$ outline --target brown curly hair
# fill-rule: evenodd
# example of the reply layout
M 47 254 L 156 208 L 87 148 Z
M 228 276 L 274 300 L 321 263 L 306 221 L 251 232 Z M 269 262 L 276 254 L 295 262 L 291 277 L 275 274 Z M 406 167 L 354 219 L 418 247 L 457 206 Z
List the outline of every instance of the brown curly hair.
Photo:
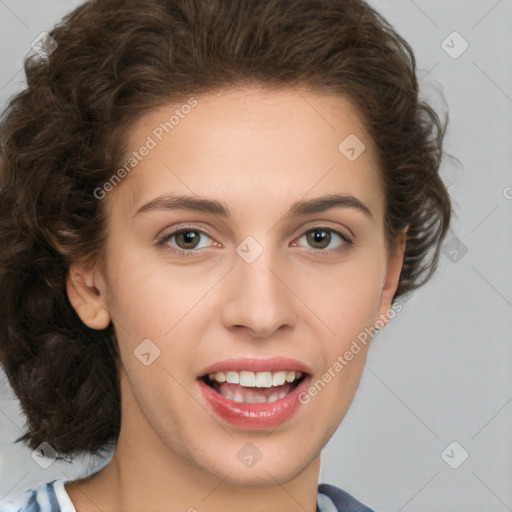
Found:
M 360 0 L 90 0 L 71 12 L 49 33 L 59 46 L 47 59 L 30 57 L 25 60 L 27 87 L 10 101 L 0 121 L 0 140 L 2 147 L 2 183 L 12 182 L 0 192 L 0 361 L 27 417 L 27 432 L 18 439 L 34 449 L 45 440 L 61 455 L 97 454 L 116 445 L 120 427 L 120 394 L 117 371 L 118 349 L 112 322 L 106 330 L 92 330 L 83 324 L 68 300 L 65 283 L 71 263 L 83 259 L 100 261 L 106 235 L 107 201 L 98 201 L 93 192 L 110 178 L 122 162 L 130 124 L 156 107 L 232 86 L 257 85 L 269 88 L 302 86 L 310 90 L 349 97 L 356 106 L 376 148 L 383 179 L 386 204 L 386 234 L 389 241 L 408 225 L 404 264 L 395 298 L 424 284 L 434 270 L 451 215 L 451 203 L 439 175 L 447 116 L 443 124 L 432 107 L 419 99 L 415 57 L 410 46 L 381 15 Z

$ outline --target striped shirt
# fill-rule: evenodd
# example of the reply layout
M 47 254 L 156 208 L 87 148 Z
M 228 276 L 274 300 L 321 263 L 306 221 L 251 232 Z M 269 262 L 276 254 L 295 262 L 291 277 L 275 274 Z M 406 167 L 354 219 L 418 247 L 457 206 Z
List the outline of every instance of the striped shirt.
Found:
M 68 480 L 60 479 L 56 479 L 48 483 L 44 483 L 23 492 L 13 501 L 0 501 L 0 512 L 77 512 L 64 486 Z M 317 512 L 372 512 L 372 510 L 362 504 L 346 492 L 336 487 L 326 484 L 320 484 L 319 489 L 317 503 Z

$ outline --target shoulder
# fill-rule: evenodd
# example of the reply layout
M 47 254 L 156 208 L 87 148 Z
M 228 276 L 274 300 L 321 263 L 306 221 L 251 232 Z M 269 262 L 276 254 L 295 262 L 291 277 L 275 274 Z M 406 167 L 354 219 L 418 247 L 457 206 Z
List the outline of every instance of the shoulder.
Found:
M 318 503 L 320 512 L 374 512 L 374 511 L 360 502 L 344 490 L 329 484 L 320 484 L 318 487 Z
M 50 482 L 41 484 L 25 491 L 18 495 L 14 500 L 8 501 L 0 501 L 0 512 L 76 512 L 72 503 L 64 488 L 65 480 L 61 479 L 57 479 Z

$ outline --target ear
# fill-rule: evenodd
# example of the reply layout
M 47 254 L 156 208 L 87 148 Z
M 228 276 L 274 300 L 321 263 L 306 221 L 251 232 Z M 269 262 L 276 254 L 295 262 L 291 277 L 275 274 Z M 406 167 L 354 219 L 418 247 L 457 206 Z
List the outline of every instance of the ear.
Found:
M 106 328 L 110 323 L 110 316 L 105 298 L 106 292 L 105 280 L 97 270 L 95 273 L 95 267 L 85 263 L 72 264 L 68 273 L 66 281 L 67 294 L 71 304 L 85 325 L 93 329 L 101 330 Z
M 389 320 L 393 297 L 398 287 L 400 275 L 402 269 L 406 243 L 406 237 L 407 227 L 401 233 L 391 249 L 389 254 L 385 278 L 383 284 L 381 295 L 381 299 L 377 317 L 376 316 L 375 323 L 379 320 L 379 324 L 386 325 Z

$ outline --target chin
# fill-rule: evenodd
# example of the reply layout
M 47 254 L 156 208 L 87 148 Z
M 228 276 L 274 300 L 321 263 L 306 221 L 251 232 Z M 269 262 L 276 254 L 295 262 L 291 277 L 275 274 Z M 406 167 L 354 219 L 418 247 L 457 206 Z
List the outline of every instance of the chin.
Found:
M 243 445 L 241 449 L 227 449 L 223 455 L 214 455 L 213 460 L 207 462 L 203 461 L 202 468 L 213 478 L 227 485 L 235 487 L 247 487 L 252 488 L 269 487 L 288 482 L 294 479 L 313 463 L 319 454 L 314 452 L 310 446 L 311 454 L 299 453 L 299 446 L 286 448 L 282 443 L 279 450 L 272 450 L 270 446 L 262 447 L 259 456 L 255 448 L 258 443 L 265 444 L 265 440 L 257 441 L 249 441 Z M 253 459 L 244 461 L 244 456 L 249 457 L 250 450 L 254 450 Z

